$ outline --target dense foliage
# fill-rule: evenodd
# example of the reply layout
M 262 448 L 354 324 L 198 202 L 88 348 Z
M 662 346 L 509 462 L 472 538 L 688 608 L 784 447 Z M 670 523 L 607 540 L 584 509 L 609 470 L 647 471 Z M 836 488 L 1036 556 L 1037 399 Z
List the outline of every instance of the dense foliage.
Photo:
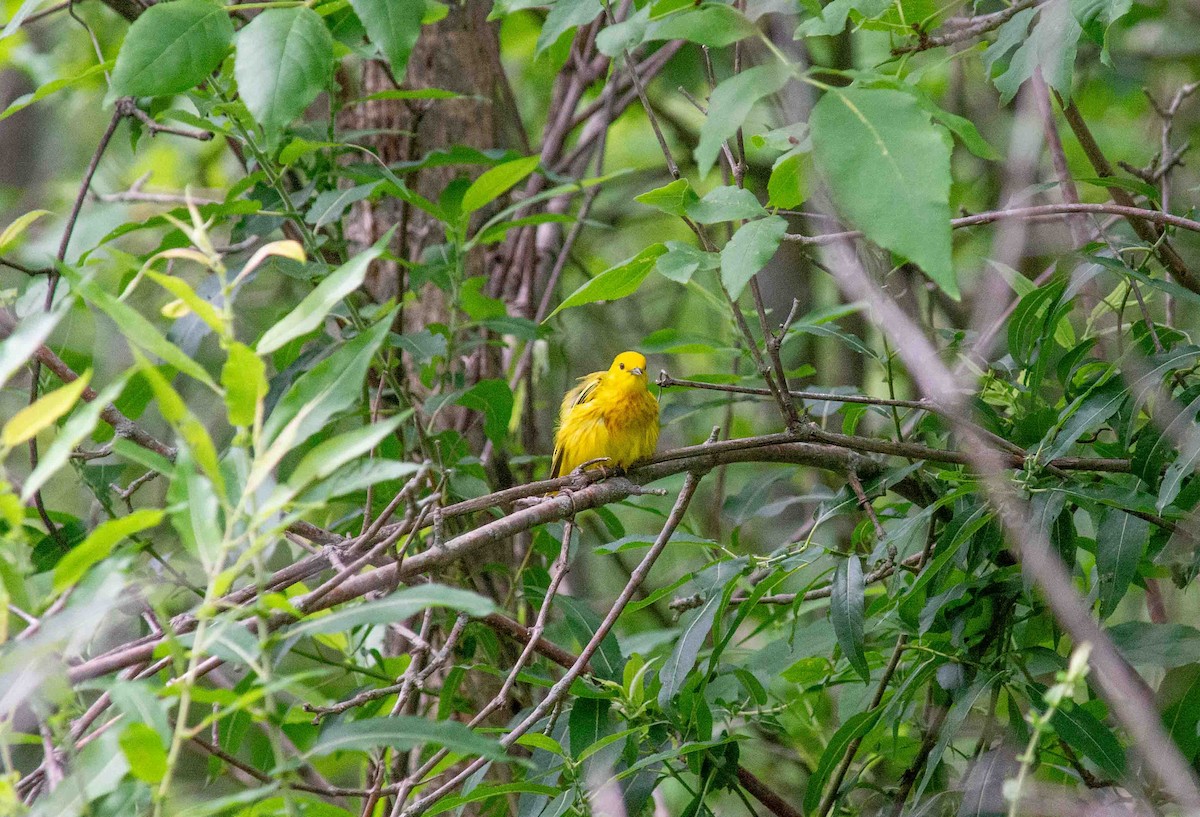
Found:
M 1188 137 L 1199 128 L 1195 5 L 1151 0 L 1034 0 L 940 4 L 922 0 L 552 0 L 272 0 L 224 5 L 214 0 L 5 0 L 0 62 L 0 815 L 716 815 L 1197 813 L 1200 809 L 1200 631 L 1189 587 L 1199 570 L 1200 250 Z M 658 457 L 625 473 L 599 468 L 547 482 L 557 402 L 572 382 L 627 348 L 648 353 L 663 413 Z

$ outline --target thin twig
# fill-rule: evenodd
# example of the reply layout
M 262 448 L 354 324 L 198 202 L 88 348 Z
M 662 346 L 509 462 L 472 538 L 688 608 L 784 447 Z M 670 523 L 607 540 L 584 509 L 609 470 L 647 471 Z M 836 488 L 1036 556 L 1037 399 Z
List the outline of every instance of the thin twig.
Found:
M 1026 574 L 1032 578 L 1056 620 L 1076 644 L 1091 643 L 1090 661 L 1096 686 L 1118 722 L 1127 730 L 1146 766 L 1166 794 L 1187 810 L 1200 810 L 1200 790 L 1194 774 L 1165 730 L 1146 686 L 1120 654 L 1107 633 L 1098 626 L 1044 532 L 1031 522 L 1027 511 L 1003 470 L 1003 457 L 966 423 L 959 427 L 962 448 L 976 471 L 982 475 L 982 484 L 997 513 L 1011 549 L 1018 554 Z M 963 419 L 969 415 L 969 405 L 959 396 L 961 384 L 942 361 L 929 339 L 902 310 L 873 283 L 847 244 L 841 244 L 832 258 L 831 266 L 837 270 L 839 283 L 848 297 L 868 301 L 882 329 L 894 343 L 916 383 L 926 395 L 943 395 Z
M 836 801 L 840 786 L 863 740 L 863 736 L 859 736 L 849 743 L 838 765 L 832 774 L 827 788 L 816 812 L 819 817 L 826 817 Z M 881 674 L 875 693 L 865 712 L 875 711 L 881 704 L 887 688 L 897 668 L 908 639 L 907 634 L 901 633 L 898 638 L 888 663 Z
M 683 517 L 701 479 L 700 473 L 689 473 L 668 518 L 653 545 L 639 564 L 573 665 L 529 714 L 499 741 L 503 747 L 509 748 L 540 721 L 565 695 L 600 646 L 667 545 Z M 424 794 L 401 813 L 405 817 L 416 817 L 451 792 L 489 761 L 482 758 L 470 763 L 450 779 L 432 791 Z
M 1195 232 L 1200 232 L 1200 222 L 1172 214 L 1136 206 L 1130 198 L 1129 203 L 1060 203 L 1016 208 L 980 213 L 952 219 L 951 227 L 955 229 L 986 224 L 1005 219 L 1039 219 L 1052 218 L 1071 213 L 1110 214 L 1122 216 L 1133 221 L 1147 221 L 1166 226 L 1172 226 Z M 853 230 L 819 234 L 811 236 L 789 233 L 784 235 L 784 240 L 809 246 L 825 246 L 849 239 L 863 238 L 862 231 Z M 1159 240 L 1156 235 L 1145 240 L 1153 242 Z
M 902 55 L 950 45 L 972 39 L 999 27 L 1022 11 L 1037 5 L 1041 0 L 1024 0 L 1009 7 L 993 13 L 973 16 L 965 19 L 953 19 L 944 25 L 945 33 L 930 37 L 923 31 L 918 32 L 918 40 L 916 44 L 897 47 L 892 50 L 893 55 Z
M 145 125 L 152 137 L 160 133 L 169 134 L 201 141 L 210 141 L 213 137 L 213 133 L 207 131 L 179 128 L 160 124 L 152 117 L 137 106 L 136 101 L 133 97 L 124 97 L 117 100 L 116 109 L 123 116 L 128 116 L 136 119 Z
M 1161 227 L 1153 226 L 1167 224 L 1193 230 L 1200 228 L 1200 224 L 1168 214 L 1136 207 L 1132 197 L 1124 188 L 1112 186 L 1107 188 L 1112 199 L 1122 210 L 1113 209 L 1107 212 L 1123 215 L 1140 238 L 1152 246 L 1156 256 L 1176 281 L 1193 292 L 1200 293 L 1200 281 L 1162 233 Z M 1115 172 L 1096 141 L 1085 121 L 1073 102 L 1065 102 L 1060 99 L 1060 105 L 1066 119 L 1084 152 L 1099 177 L 1114 177 Z M 1076 205 L 1080 207 L 1094 208 L 1098 205 Z

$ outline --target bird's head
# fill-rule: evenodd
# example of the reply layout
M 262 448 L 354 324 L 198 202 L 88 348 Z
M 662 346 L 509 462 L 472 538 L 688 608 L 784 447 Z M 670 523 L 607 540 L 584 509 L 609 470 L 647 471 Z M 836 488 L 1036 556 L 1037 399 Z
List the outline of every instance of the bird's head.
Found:
M 645 386 L 647 379 L 646 369 L 647 363 L 645 356 L 640 353 L 632 351 L 626 351 L 616 356 L 608 372 L 609 377 L 619 384 L 631 387 L 638 385 Z

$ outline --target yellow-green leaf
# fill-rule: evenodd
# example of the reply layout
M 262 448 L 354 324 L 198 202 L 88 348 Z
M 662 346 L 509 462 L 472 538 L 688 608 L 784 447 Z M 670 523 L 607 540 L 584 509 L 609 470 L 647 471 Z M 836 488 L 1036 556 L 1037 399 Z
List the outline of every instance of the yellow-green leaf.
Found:
M 0 253 L 6 252 L 19 236 L 35 221 L 44 215 L 48 215 L 50 211 L 39 209 L 22 215 L 6 227 L 0 234 Z
M 57 564 L 54 569 L 53 589 L 56 594 L 78 582 L 89 568 L 108 557 L 115 545 L 134 534 L 160 524 L 165 512 L 158 509 L 139 509 L 126 516 L 107 521 L 96 527 L 81 544 L 69 551 Z
M 213 306 L 198 295 L 188 283 L 179 278 L 157 272 L 153 270 L 146 270 L 146 275 L 172 294 L 216 333 L 223 334 L 223 322 L 220 314 Z
M 14 414 L 0 432 L 0 446 L 11 448 L 28 440 L 51 425 L 72 408 L 87 386 L 91 373 L 89 369 L 81 377 L 59 388 L 44 395 L 32 404 Z
M 254 424 L 258 408 L 268 389 L 265 373 L 265 364 L 249 347 L 239 342 L 235 342 L 230 345 L 227 361 L 221 372 L 221 383 L 225 390 L 225 400 L 231 425 L 248 427 Z

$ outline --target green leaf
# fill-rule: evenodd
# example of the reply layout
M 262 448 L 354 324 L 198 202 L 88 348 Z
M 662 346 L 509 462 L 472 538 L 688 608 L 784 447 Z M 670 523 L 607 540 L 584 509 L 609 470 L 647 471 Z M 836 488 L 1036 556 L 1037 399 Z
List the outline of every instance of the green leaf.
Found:
M 682 687 L 685 680 L 695 665 L 697 658 L 707 639 L 723 599 L 723 593 L 718 589 L 712 592 L 700 608 L 687 611 L 679 621 L 680 635 L 674 649 L 659 673 L 661 686 L 658 697 L 659 705 L 665 710 L 669 708 L 671 700 Z
M 1193 761 L 1200 751 L 1200 665 L 1193 664 L 1176 668 L 1167 672 L 1156 692 L 1156 700 L 1159 709 L 1163 714 L 1163 724 L 1172 739 L 1188 761 Z
M 982 137 L 973 121 L 946 111 L 934 104 L 921 94 L 918 99 L 931 114 L 934 119 L 953 133 L 972 154 L 984 160 L 995 161 L 1001 159 L 1000 154 Z
M 851 665 L 867 684 L 870 680 L 870 673 L 863 647 L 864 589 L 862 567 L 858 555 L 838 559 L 832 584 L 830 615 L 838 642 Z
M 1070 98 L 1073 69 L 1077 46 L 1082 29 L 1072 14 L 1067 0 L 1053 0 L 1038 6 L 1038 19 L 1029 34 L 1022 40 L 1011 58 L 1008 69 L 994 80 L 995 87 L 1001 92 L 1001 102 L 1005 104 L 1011 101 L 1022 84 L 1040 70 L 1046 83 L 1066 98 Z
M 856 713 L 845 721 L 831 737 L 806 785 L 803 801 L 803 809 L 806 814 L 815 813 L 827 783 L 835 766 L 841 761 L 850 743 L 868 733 L 877 723 L 883 712 L 882 707 L 869 711 Z
M 207 386 L 215 392 L 220 391 L 205 369 L 192 358 L 166 339 L 149 320 L 123 302 L 119 301 L 91 279 L 82 279 L 69 269 L 64 274 L 70 279 L 76 292 L 107 314 L 121 329 L 121 335 L 134 347 L 159 358 L 171 366 Z
M 328 84 L 333 63 L 333 40 L 320 15 L 308 7 L 266 9 L 260 13 L 238 33 L 234 69 L 240 96 L 253 117 L 270 134 L 277 133 L 299 116 Z
M 77 583 L 90 568 L 109 556 L 115 545 L 132 535 L 158 525 L 163 519 L 164 511 L 156 509 L 138 509 L 124 517 L 109 520 L 98 525 L 81 544 L 71 550 L 59 561 L 54 570 L 53 590 L 56 595 Z
M 784 218 L 772 215 L 766 218 L 749 222 L 741 226 L 720 253 L 722 282 L 732 298 L 736 300 L 754 275 L 764 268 L 777 251 L 788 224 Z
M 129 762 L 130 770 L 135 777 L 144 782 L 152 785 L 160 782 L 165 774 L 167 766 L 167 752 L 162 740 L 156 731 L 148 725 L 140 722 L 132 722 L 127 725 L 120 735 L 119 742 L 122 751 Z
M 221 383 L 225 390 L 224 396 L 230 424 L 234 426 L 253 427 L 260 406 L 268 391 L 265 364 L 251 348 L 234 340 L 228 348 L 228 357 L 221 374 Z
M 1107 618 L 1124 596 L 1129 585 L 1136 574 L 1138 565 L 1146 548 L 1149 522 L 1114 508 L 1108 508 L 1098 528 L 1096 538 L 1096 565 L 1099 576 L 1100 618 Z
M 685 40 L 696 44 L 719 48 L 728 46 L 745 38 L 758 36 L 759 30 L 746 16 L 732 6 L 721 3 L 706 3 L 698 7 L 685 8 L 681 11 L 670 14 L 649 24 L 641 41 L 645 42 L 661 40 Z
M 305 215 L 306 223 L 312 224 L 314 230 L 319 230 L 325 225 L 339 220 L 351 205 L 370 196 L 382 182 L 381 180 L 344 189 L 338 189 L 325 191 L 318 195 Z
M 27 363 L 48 338 L 57 324 L 70 309 L 72 299 L 68 297 L 49 312 L 37 312 L 16 322 L 11 334 L 0 343 L 0 386 L 5 385 L 10 377 Z
M 93 65 L 76 75 L 50 81 L 39 86 L 34 92 L 23 94 L 12 101 L 0 114 L 0 122 L 21 111 L 33 104 L 51 96 L 61 90 L 96 75 L 101 74 L 112 69 L 114 62 L 110 60 L 103 63 Z
M 203 82 L 219 65 L 226 56 L 234 31 L 228 12 L 222 5 L 204 0 L 176 0 L 153 5 L 142 12 L 130 27 L 116 59 L 110 96 L 160 96 L 184 92 Z
M 467 189 L 463 195 L 461 207 L 463 213 L 471 213 L 485 206 L 509 190 L 532 173 L 537 167 L 540 160 L 540 156 L 534 155 L 501 164 L 484 172 Z
M 571 596 L 560 595 L 553 600 L 557 608 L 562 611 L 565 620 L 574 638 L 583 646 L 593 638 L 599 627 L 601 620 L 587 604 Z M 622 678 L 624 663 L 623 655 L 615 633 L 610 630 L 601 641 L 599 648 L 590 661 L 597 677 L 619 683 Z
M 635 201 L 655 208 L 667 214 L 681 217 L 687 215 L 687 207 L 699 200 L 697 195 L 686 178 L 681 178 L 661 187 L 646 192 L 635 197 Z
M 350 461 L 370 451 L 393 432 L 409 415 L 405 413 L 340 434 L 320 443 L 306 453 L 289 476 L 287 482 L 291 489 L 298 491 L 314 480 L 325 478 Z
M 1114 732 L 1081 706 L 1069 702 L 1057 709 L 1051 719 L 1051 723 L 1057 733 L 1068 745 L 1094 763 L 1113 779 L 1121 779 L 1125 771 L 1126 757 L 1124 750 Z
M 663 244 L 653 244 L 636 255 L 601 273 L 583 285 L 564 300 L 545 320 L 547 321 L 562 310 L 588 303 L 616 300 L 634 294 L 649 273 L 653 269 L 658 257 L 667 251 Z
M 608 699 L 594 698 L 577 698 L 571 708 L 568 722 L 569 744 L 571 756 L 578 758 L 608 733 L 608 715 L 611 703 Z
M 853 11 L 863 18 L 870 19 L 880 16 L 893 5 L 893 0 L 833 0 L 822 8 L 819 16 L 803 21 L 795 31 L 795 39 L 811 36 L 833 36 L 839 34 L 845 29 L 848 17 Z
M 701 128 L 699 142 L 695 150 L 695 158 L 701 177 L 706 176 L 714 165 L 721 150 L 721 145 L 741 128 L 756 103 L 761 99 L 781 90 L 791 77 L 790 69 L 775 60 L 767 64 L 747 69 L 724 80 L 715 89 L 710 98 L 707 116 Z
M 1059 423 L 1048 433 L 1040 447 L 1039 458 L 1041 462 L 1048 462 L 1066 454 L 1079 438 L 1098 428 L 1113 415 L 1129 395 L 1120 379 L 1116 377 L 1093 391 L 1076 399 L 1063 413 Z
M 38 465 L 25 481 L 21 494 L 22 501 L 26 502 L 61 468 L 66 465 L 77 446 L 93 432 L 99 420 L 101 412 L 119 397 L 128 379 L 126 374 L 111 382 L 91 401 L 85 404 L 68 418 L 54 440 L 39 457 Z
M 42 395 L 36 401 L 13 414 L 0 429 L 0 451 L 12 448 L 30 439 L 53 424 L 71 409 L 87 387 L 91 374 L 90 369 L 76 379 Z
M 264 424 L 263 439 L 275 443 L 277 436 L 287 427 L 291 436 L 289 448 L 301 442 L 323 427 L 332 418 L 357 402 L 372 357 L 385 338 L 390 328 L 391 313 L 379 317 L 378 321 L 297 379 L 279 401 Z
M 601 0 L 555 0 L 547 16 L 537 40 L 536 53 L 539 54 L 558 40 L 561 35 L 573 28 L 590 23 L 603 11 Z
M 160 273 L 152 269 L 146 268 L 145 275 L 155 282 L 178 299 L 197 317 L 216 333 L 223 334 L 225 328 L 221 315 L 213 305 L 199 296 L 187 282 L 180 278 Z
M 783 155 L 774 163 L 768 183 L 768 203 L 772 208 L 795 209 L 807 199 L 806 185 L 807 171 L 811 161 L 809 153 L 794 152 Z
M 351 5 L 367 32 L 369 39 L 380 48 L 390 65 L 396 82 L 402 82 L 410 55 L 420 35 L 426 4 L 417 0 L 351 0 Z
M 458 403 L 483 414 L 485 436 L 495 444 L 500 445 L 507 436 L 509 423 L 511 419 L 514 403 L 513 394 L 507 382 L 501 379 L 486 379 L 478 382 L 457 399 Z
M 535 795 L 551 800 L 558 798 L 561 803 L 570 792 L 558 786 L 550 786 L 529 782 L 517 782 L 482 785 L 458 795 L 444 797 L 431 806 L 425 813 L 429 817 L 457 810 L 460 814 L 464 805 L 503 797 L 507 798 L 516 795 Z M 520 802 L 526 802 L 523 797 Z
M 810 119 L 815 161 L 826 179 L 837 208 L 872 241 L 917 263 L 951 298 L 960 297 L 951 261 L 950 193 L 950 145 L 946 133 L 932 124 L 929 115 L 910 94 L 888 89 L 848 88 L 830 88 L 814 108 Z
M 435 584 L 424 584 L 399 590 L 388 596 L 339 610 L 331 614 L 310 617 L 285 631 L 288 638 L 345 632 L 364 625 L 383 625 L 402 620 L 430 608 L 446 608 L 466 613 L 474 617 L 483 617 L 497 610 L 493 602 L 475 593 L 462 589 Z
M 686 214 L 698 223 L 705 224 L 741 220 L 756 219 L 767 215 L 767 211 L 762 206 L 755 195 L 748 190 L 731 186 L 723 186 L 713 189 L 698 201 L 686 206 Z
M 368 751 L 382 746 L 404 751 L 428 744 L 441 746 L 459 754 L 479 756 L 501 761 L 508 756 L 501 744 L 470 729 L 465 724 L 449 720 L 434 720 L 404 715 L 351 721 L 336 722 L 325 728 L 304 757 L 323 756 L 339 751 Z
M 362 285 L 371 262 L 380 256 L 389 243 L 396 227 L 392 227 L 373 245 L 332 272 L 287 315 L 267 330 L 257 344 L 256 350 L 259 355 L 267 354 L 316 329 L 324 320 L 330 310 Z
M 1109 50 L 1109 31 L 1112 25 L 1132 9 L 1132 0 L 1069 0 L 1072 13 L 1089 38 L 1101 46 L 1100 60 L 1106 66 L 1113 66 Z
M 1126 660 L 1135 665 L 1152 665 L 1169 669 L 1200 662 L 1200 630 L 1184 624 L 1155 624 L 1139 621 L 1130 621 L 1108 628 L 1107 632 Z
M 35 221 L 45 215 L 49 215 L 51 211 L 38 209 L 24 214 L 16 219 L 0 232 L 0 254 L 9 250 L 23 232 Z
M 656 259 L 655 269 L 658 273 L 675 282 L 685 284 L 689 281 L 694 273 L 701 270 L 710 271 L 720 268 L 720 256 L 714 253 L 706 252 L 681 242 L 671 241 L 666 243 L 667 252 Z
M 192 457 L 216 486 L 223 486 L 224 479 L 219 465 L 217 452 L 205 425 L 190 411 L 187 404 L 163 374 L 135 351 L 135 358 L 138 362 L 141 376 L 150 386 L 157 401 L 160 414 L 178 433 Z

